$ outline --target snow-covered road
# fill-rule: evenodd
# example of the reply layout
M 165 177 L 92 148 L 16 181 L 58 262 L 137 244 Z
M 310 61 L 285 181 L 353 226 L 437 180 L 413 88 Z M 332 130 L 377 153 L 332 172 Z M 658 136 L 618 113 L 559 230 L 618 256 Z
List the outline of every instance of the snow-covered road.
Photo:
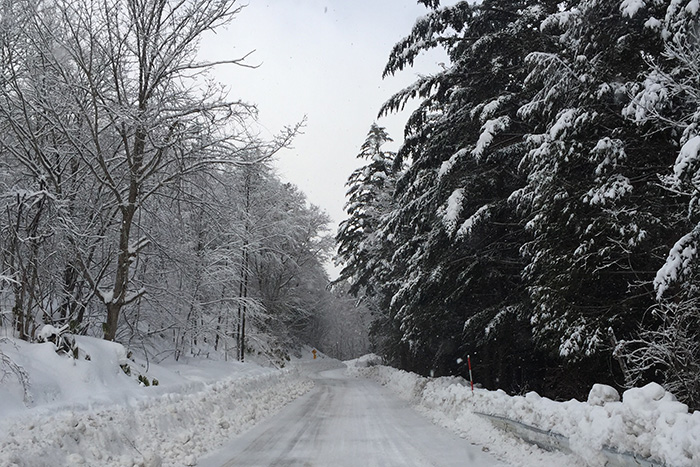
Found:
M 385 388 L 374 382 L 346 376 L 344 369 L 331 369 L 314 374 L 315 388 L 286 407 L 281 412 L 234 439 L 218 451 L 199 459 L 198 467 L 242 466 L 475 466 L 490 466 L 503 465 L 479 447 L 432 423 L 417 413 Z

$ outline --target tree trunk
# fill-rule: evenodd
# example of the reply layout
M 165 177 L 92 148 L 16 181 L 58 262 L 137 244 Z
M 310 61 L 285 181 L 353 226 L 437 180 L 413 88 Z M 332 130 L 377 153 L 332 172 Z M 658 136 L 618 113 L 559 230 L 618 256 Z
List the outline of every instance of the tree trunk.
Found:
M 243 362 L 245 357 L 245 330 L 247 306 L 245 300 L 247 299 L 248 285 L 248 264 L 247 243 L 243 249 L 241 277 L 239 287 L 239 296 L 240 302 L 238 308 L 237 342 L 237 357 L 239 361 Z
M 239 299 L 241 299 L 238 310 L 239 317 L 238 334 L 238 360 L 243 362 L 245 355 L 245 338 L 246 310 L 247 306 L 246 301 L 248 292 L 249 272 L 249 247 L 250 225 L 251 191 L 251 170 L 247 167 L 244 185 L 245 205 L 245 219 L 244 240 L 242 252 L 242 258 L 241 277 L 239 291 Z
M 120 229 L 119 250 L 114 286 L 112 292 L 111 300 L 106 301 L 107 309 L 107 319 L 104 332 L 104 340 L 115 341 L 120 312 L 126 301 L 129 282 L 129 273 L 131 261 L 131 253 L 129 249 L 130 237 L 134 216 L 136 211 L 139 192 L 139 181 L 145 146 L 145 130 L 140 129 L 135 132 L 133 150 L 130 167 L 130 181 L 127 205 L 120 207 L 122 218 Z

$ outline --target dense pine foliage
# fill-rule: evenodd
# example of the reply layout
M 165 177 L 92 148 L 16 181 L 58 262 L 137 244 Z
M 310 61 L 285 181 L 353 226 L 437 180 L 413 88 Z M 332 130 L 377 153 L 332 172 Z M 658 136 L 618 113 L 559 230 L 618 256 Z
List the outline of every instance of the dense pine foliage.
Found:
M 337 237 L 346 278 L 379 309 L 375 326 L 375 346 L 396 364 L 427 374 L 466 374 L 466 356 L 471 354 L 478 382 L 516 392 L 532 388 L 553 397 L 584 397 L 594 381 L 625 387 L 652 379 L 665 383 L 694 407 L 700 404 L 697 268 L 698 131 L 698 2 L 690 1 L 583 0 L 570 2 L 485 0 L 441 7 L 438 1 L 422 1 L 429 11 L 393 49 L 384 73 L 392 75 L 409 67 L 422 51 L 442 47 L 451 59 L 441 72 L 424 76 L 386 102 L 379 115 L 401 109 L 410 98 L 420 101 L 405 127 L 405 139 L 383 184 L 372 184 L 378 157 L 351 177 L 347 220 Z M 378 155 L 388 136 L 374 125 L 366 142 Z M 358 198 L 357 193 L 371 190 L 372 197 Z

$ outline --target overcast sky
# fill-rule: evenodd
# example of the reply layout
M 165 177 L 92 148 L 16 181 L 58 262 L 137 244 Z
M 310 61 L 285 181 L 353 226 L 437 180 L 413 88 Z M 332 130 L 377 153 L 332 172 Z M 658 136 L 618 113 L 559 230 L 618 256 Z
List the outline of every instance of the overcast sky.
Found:
M 259 68 L 220 67 L 216 78 L 231 88 L 230 97 L 245 100 L 258 105 L 260 122 L 268 136 L 276 133 L 286 125 L 292 125 L 306 117 L 307 121 L 303 133 L 296 138 L 292 149 L 281 152 L 276 165 L 282 178 L 299 186 L 313 203 L 323 208 L 333 218 L 333 229 L 344 218 L 345 182 L 352 171 L 362 164 L 356 157 L 370 127 L 375 121 L 386 128 L 395 140 L 400 141 L 407 114 L 376 120 L 380 105 L 395 92 L 412 83 L 419 72 L 427 73 L 437 69 L 437 62 L 446 60 L 437 54 L 421 58 L 416 68 L 382 80 L 382 72 L 393 45 L 408 34 L 417 18 L 428 12 L 414 0 L 251 0 L 228 28 L 202 44 L 204 54 L 232 58 L 254 51 L 247 63 L 259 64 Z

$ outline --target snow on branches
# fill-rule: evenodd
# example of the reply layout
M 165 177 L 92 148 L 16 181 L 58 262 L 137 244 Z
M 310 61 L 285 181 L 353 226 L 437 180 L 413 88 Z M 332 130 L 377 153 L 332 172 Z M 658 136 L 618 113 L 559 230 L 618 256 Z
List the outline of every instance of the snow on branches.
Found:
M 664 265 L 659 269 L 654 280 L 654 285 L 657 295 L 657 300 L 661 300 L 668 289 L 674 284 L 687 277 L 691 274 L 691 267 L 697 256 L 697 236 L 700 232 L 700 228 L 696 227 L 693 231 L 680 238 L 674 245 L 669 253 Z
M 685 143 L 680 150 L 673 167 L 673 174 L 663 179 L 672 190 L 682 190 L 683 181 L 689 180 L 694 193 L 696 196 L 700 186 L 700 136 L 694 136 Z
M 441 218 L 444 226 L 449 235 L 453 234 L 457 226 L 457 222 L 462 209 L 462 204 L 464 200 L 464 189 L 455 189 L 449 197 L 446 205 L 440 209 L 438 214 Z

